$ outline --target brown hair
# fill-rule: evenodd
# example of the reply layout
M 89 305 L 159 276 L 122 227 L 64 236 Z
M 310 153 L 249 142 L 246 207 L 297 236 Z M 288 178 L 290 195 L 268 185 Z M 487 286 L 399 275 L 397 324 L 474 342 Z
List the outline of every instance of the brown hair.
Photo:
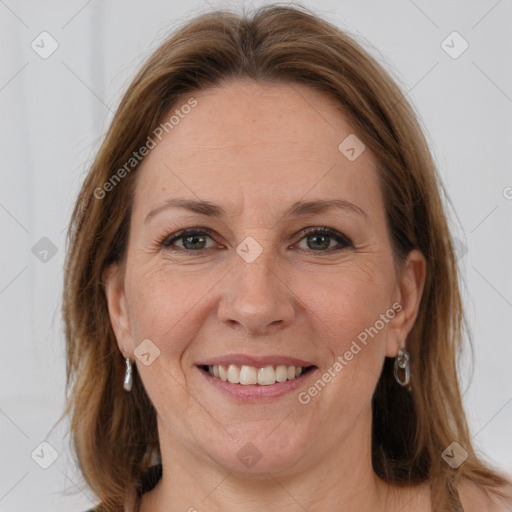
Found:
M 344 32 L 301 7 L 266 6 L 249 17 L 222 11 L 198 16 L 175 33 L 154 52 L 136 76 L 124 96 L 79 195 L 70 224 L 63 306 L 67 344 L 67 387 L 69 394 L 66 412 L 71 415 L 71 430 L 80 467 L 87 482 L 101 500 L 100 511 L 122 511 L 126 497 L 140 491 L 140 477 L 159 453 L 156 413 L 135 370 L 132 393 L 125 393 L 122 387 L 124 367 L 110 322 L 102 280 L 103 273 L 110 264 L 122 260 L 126 248 L 136 167 L 99 199 L 97 193 L 147 140 L 168 112 L 180 99 L 200 90 L 232 80 L 247 79 L 270 83 L 303 83 L 335 99 L 359 136 L 376 157 L 396 262 L 403 262 L 409 251 L 417 247 L 427 260 L 426 280 L 417 320 L 408 337 L 413 384 L 410 391 L 397 385 L 393 377 L 393 361 L 387 358 L 373 398 L 373 467 L 377 475 L 393 484 L 430 483 L 433 510 L 459 510 L 457 484 L 466 479 L 484 489 L 505 486 L 506 480 L 483 463 L 475 453 L 461 403 L 456 364 L 458 360 L 464 324 L 453 245 L 442 204 L 440 183 L 427 143 L 411 106 L 391 77 L 363 48 Z M 441 453 L 455 440 L 469 453 L 469 458 L 455 471 L 442 458 Z

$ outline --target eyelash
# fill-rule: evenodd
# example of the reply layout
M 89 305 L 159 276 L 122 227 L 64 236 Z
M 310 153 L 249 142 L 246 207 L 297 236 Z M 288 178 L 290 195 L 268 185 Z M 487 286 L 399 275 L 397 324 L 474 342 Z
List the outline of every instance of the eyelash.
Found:
M 187 228 L 162 238 L 157 242 L 158 248 L 174 251 L 184 252 L 184 253 L 192 256 L 212 248 L 193 250 L 183 248 L 179 248 L 172 243 L 176 241 L 180 240 L 188 236 L 199 235 L 206 235 L 213 239 L 211 230 L 207 228 Z M 349 238 L 337 231 L 331 228 L 324 226 L 312 228 L 305 228 L 299 233 L 303 236 L 299 239 L 299 243 L 303 239 L 312 234 L 317 234 L 326 235 L 335 240 L 339 244 L 343 245 L 340 247 L 333 247 L 323 250 L 300 249 L 310 254 L 329 253 L 340 251 L 346 248 L 353 248 L 353 245 Z

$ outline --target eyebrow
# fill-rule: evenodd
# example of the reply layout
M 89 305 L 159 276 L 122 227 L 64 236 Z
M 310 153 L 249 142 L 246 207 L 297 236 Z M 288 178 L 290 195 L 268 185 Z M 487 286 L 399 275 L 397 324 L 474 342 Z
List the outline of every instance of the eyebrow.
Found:
M 285 213 L 282 218 L 287 218 L 301 215 L 321 213 L 331 209 L 339 209 L 350 213 L 354 213 L 362 216 L 367 220 L 367 213 L 355 204 L 349 201 L 342 199 L 335 199 L 323 200 L 319 199 L 310 201 L 296 201 Z M 144 221 L 146 223 L 158 214 L 164 210 L 172 208 L 182 208 L 201 215 L 221 218 L 225 216 L 227 212 L 224 208 L 208 201 L 200 201 L 191 199 L 179 198 L 173 198 L 149 212 Z

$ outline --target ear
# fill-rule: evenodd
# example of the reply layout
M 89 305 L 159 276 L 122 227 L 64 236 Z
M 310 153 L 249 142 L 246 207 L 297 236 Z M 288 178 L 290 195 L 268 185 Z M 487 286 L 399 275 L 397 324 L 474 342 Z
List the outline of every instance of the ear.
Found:
M 131 330 L 130 319 L 124 287 L 124 281 L 122 269 L 117 263 L 111 265 L 103 272 L 103 278 L 104 288 L 108 306 L 110 320 L 117 342 L 120 351 L 124 357 L 132 356 Z
M 390 322 L 390 327 L 386 345 L 386 357 L 396 357 L 398 353 L 398 349 L 402 347 L 407 336 L 414 324 L 418 313 L 425 282 L 426 270 L 426 261 L 422 253 L 418 250 L 412 250 L 408 256 L 397 279 L 395 298 L 395 302 L 401 305 L 401 309 L 394 309 L 398 311 Z

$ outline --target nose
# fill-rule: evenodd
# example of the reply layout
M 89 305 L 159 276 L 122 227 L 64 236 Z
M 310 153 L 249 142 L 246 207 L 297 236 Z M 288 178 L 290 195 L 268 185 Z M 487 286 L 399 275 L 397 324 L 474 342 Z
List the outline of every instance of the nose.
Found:
M 277 265 L 272 263 L 264 251 L 253 263 L 248 263 L 238 256 L 235 265 L 235 269 L 229 273 L 229 278 L 223 281 L 223 291 L 218 310 L 219 320 L 235 329 L 245 329 L 248 334 L 270 334 L 282 329 L 291 324 L 295 314 L 293 292 L 285 283 Z

